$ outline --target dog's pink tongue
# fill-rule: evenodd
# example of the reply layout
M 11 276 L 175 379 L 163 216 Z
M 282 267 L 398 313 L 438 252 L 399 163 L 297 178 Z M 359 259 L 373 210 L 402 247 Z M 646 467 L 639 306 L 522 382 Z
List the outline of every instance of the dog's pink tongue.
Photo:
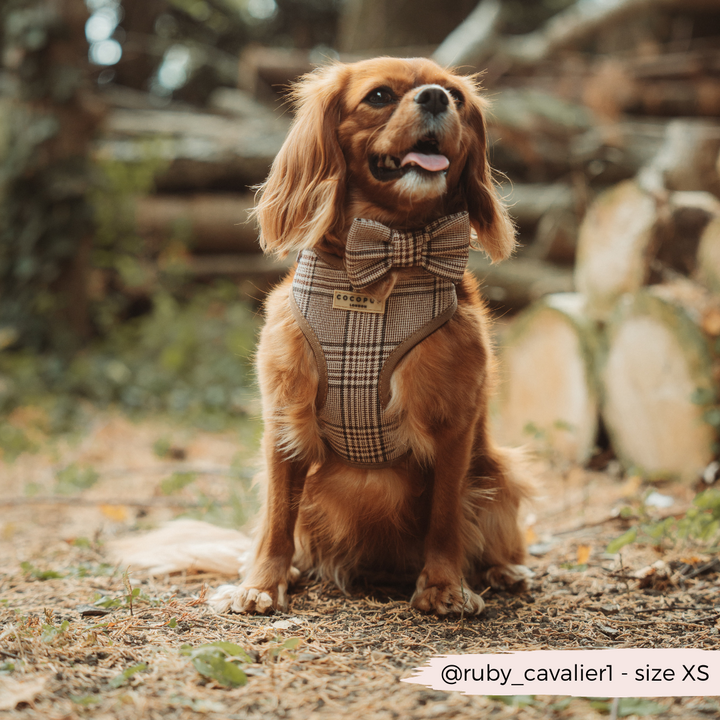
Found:
M 444 170 L 449 167 L 449 160 L 443 155 L 434 154 L 430 155 L 414 152 L 410 152 L 401 160 L 401 167 L 411 164 L 415 164 L 428 171 L 435 172 Z

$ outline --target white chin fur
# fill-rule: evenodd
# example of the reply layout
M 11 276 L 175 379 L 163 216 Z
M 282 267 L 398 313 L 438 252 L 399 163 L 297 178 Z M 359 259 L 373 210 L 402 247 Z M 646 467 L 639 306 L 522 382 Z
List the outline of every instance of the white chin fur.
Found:
M 410 170 L 403 177 L 396 181 L 395 188 L 401 193 L 412 197 L 417 200 L 427 199 L 437 197 L 445 193 L 447 188 L 447 182 L 445 173 L 440 172 L 430 175 L 418 171 Z

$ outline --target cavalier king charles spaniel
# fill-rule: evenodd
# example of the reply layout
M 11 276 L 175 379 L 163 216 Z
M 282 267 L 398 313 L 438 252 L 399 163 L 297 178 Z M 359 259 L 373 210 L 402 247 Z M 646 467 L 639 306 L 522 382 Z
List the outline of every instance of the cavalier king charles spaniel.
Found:
M 519 505 L 529 494 L 529 485 L 517 475 L 510 452 L 496 448 L 488 432 L 488 402 L 494 376 L 488 314 L 474 277 L 466 269 L 469 247 L 485 251 L 494 262 L 509 257 L 515 246 L 514 228 L 496 192 L 487 158 L 486 109 L 475 79 L 455 74 L 426 59 L 381 58 L 349 64 L 332 64 L 305 75 L 293 89 L 296 118 L 261 190 L 256 210 L 263 250 L 282 256 L 297 251 L 298 263 L 292 274 L 269 295 L 256 358 L 263 405 L 264 503 L 251 561 L 241 584 L 221 586 L 209 602 L 219 611 L 259 612 L 288 609 L 288 588 L 303 572 L 347 587 L 354 580 L 410 579 L 415 585 L 411 606 L 436 614 L 481 612 L 483 587 L 521 587 L 526 576 L 523 535 L 518 522 Z

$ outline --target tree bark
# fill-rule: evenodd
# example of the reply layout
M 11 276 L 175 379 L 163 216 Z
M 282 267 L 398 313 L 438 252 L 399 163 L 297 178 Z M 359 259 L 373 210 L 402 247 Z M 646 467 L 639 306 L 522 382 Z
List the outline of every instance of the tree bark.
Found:
M 346 52 L 398 48 L 421 45 L 438 45 L 475 7 L 477 0 L 457 0 L 451 3 L 437 0 L 347 0 L 343 5 L 339 24 L 338 47 L 341 52 Z
M 89 334 L 87 298 L 88 254 L 92 226 L 91 213 L 86 197 L 90 174 L 88 159 L 91 141 L 104 109 L 90 88 L 88 78 L 87 44 L 83 30 L 88 13 L 82 0 L 11 0 L 0 8 L 0 72 L 3 76 L 0 116 L 7 137 L 0 144 L 0 167 L 4 182 L 0 194 L 0 324 L 15 328 L 19 342 L 34 347 L 69 347 Z
M 236 253 L 259 252 L 258 231 L 255 221 L 249 219 L 249 212 L 255 203 L 252 194 L 223 194 L 169 195 L 155 195 L 136 198 L 135 203 L 135 220 L 138 233 L 153 247 L 158 248 L 175 234 L 180 233 L 193 253 Z

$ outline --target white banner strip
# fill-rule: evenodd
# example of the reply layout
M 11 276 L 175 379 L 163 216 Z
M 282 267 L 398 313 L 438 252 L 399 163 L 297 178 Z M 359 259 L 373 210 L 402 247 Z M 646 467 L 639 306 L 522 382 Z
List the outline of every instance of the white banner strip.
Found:
M 449 655 L 433 658 L 404 682 L 423 685 L 436 690 L 461 692 L 468 695 L 551 695 L 621 697 L 648 697 L 720 695 L 720 650 L 680 649 L 610 649 L 599 650 L 560 650 L 522 651 L 505 654 L 481 654 Z

